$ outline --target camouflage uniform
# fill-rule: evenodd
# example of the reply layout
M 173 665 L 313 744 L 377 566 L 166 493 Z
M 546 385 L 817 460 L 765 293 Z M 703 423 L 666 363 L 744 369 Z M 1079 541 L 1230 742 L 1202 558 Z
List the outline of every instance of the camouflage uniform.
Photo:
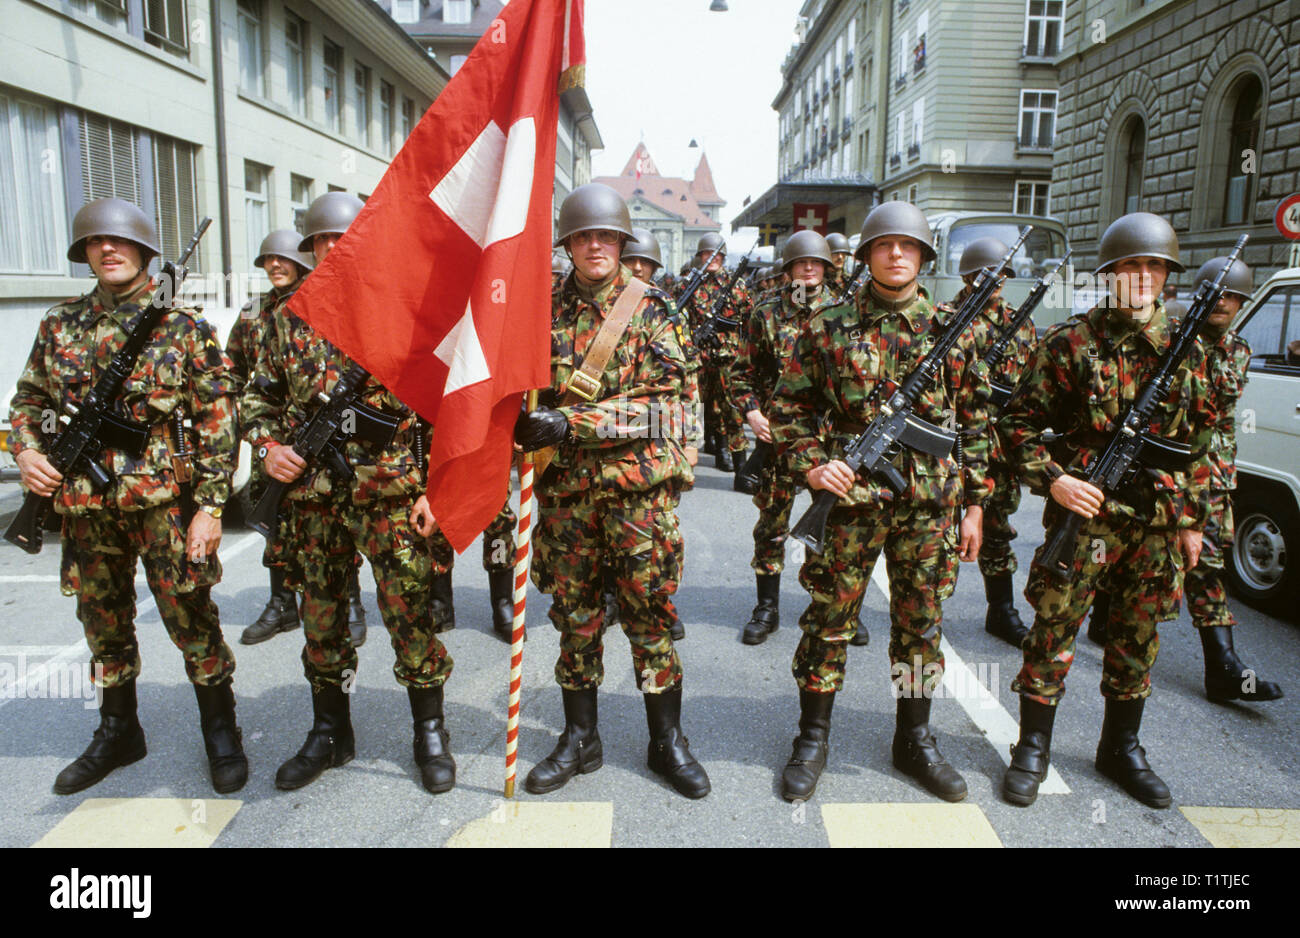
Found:
M 518 522 L 509 502 L 509 493 L 501 510 L 483 533 L 482 560 L 484 570 L 490 573 L 494 571 L 513 570 L 515 558 L 515 538 Z M 432 561 L 432 575 L 436 576 L 451 572 L 455 562 L 455 551 L 439 528 L 430 536 L 430 550 Z
M 922 698 L 925 684 L 944 664 L 940 650 L 941 602 L 953 592 L 956 578 L 948 556 L 958 548 L 954 514 L 959 506 L 983 505 L 992 491 L 987 475 L 988 445 L 986 407 L 974 392 L 985 381 L 968 340 L 963 339 L 950 351 L 941 377 L 917 404 L 917 416 L 940 426 L 954 417 L 963 428 L 963 470 L 953 458 L 935 459 L 904 447 L 897 463 L 910 488 L 902 499 L 875 478 L 860 479 L 829 516 L 824 554 L 809 553 L 799 576 L 812 601 L 799 620 L 804 633 L 791 666 L 801 691 L 835 693 L 842 685 L 848 643 L 857 629 L 856 620 L 876 558 L 884 552 L 891 591 L 891 660 L 897 692 L 904 698 Z M 877 414 L 872 394 L 883 380 L 901 382 L 932 346 L 939 323 L 950 311 L 935 307 L 923 287 L 903 308 L 879 300 L 871 289 L 863 291 L 856 303 L 825 308 L 803 328 L 774 394 L 769 417 L 776 446 L 795 478 L 804 479 L 810 470 L 840 456 L 844 448 Z
M 637 686 L 650 694 L 673 688 L 681 681 L 681 665 L 668 631 L 677 614 L 671 598 L 680 580 L 682 543 L 674 508 L 677 488 L 694 480 L 680 443 L 680 428 L 654 429 L 653 414 L 672 413 L 686 381 L 687 366 L 668 312 L 671 301 L 667 295 L 650 287 L 603 373 L 599 403 L 560 407 L 572 429 L 536 488 L 539 510 L 533 580 L 539 589 L 553 596 L 549 615 L 560 636 L 560 652 L 555 669 L 557 683 L 567 690 L 595 689 L 603 680 L 604 607 L 599 572 L 605 566 L 616 572 L 620 618 L 630 643 Z M 611 282 L 587 300 L 580 296 L 573 273 L 552 296 L 552 387 L 564 389 L 632 275 L 622 266 Z
M 334 479 L 324 465 L 311 467 L 289 490 L 282 505 L 284 547 L 300 558 L 299 570 L 291 570 L 287 585 L 303 592 L 302 613 L 306 643 L 302 656 L 305 673 L 315 690 L 343 682 L 344 672 L 356 669 L 358 659 L 347 629 L 347 579 L 357 550 L 369 558 L 376 580 L 379 607 L 398 657 L 393 671 L 400 685 L 422 688 L 440 687 L 451 673 L 453 662 L 434 633 L 429 598 L 431 559 L 427 541 L 410 524 L 410 512 L 423 490 L 421 469 L 414 451 L 417 418 L 389 392 L 371 380 L 360 395 L 360 402 L 401 419 L 395 440 L 385 448 L 354 438 L 345 443 L 344 455 L 356 475 L 350 484 Z M 245 437 L 255 449 L 276 442 L 288 446 L 296 430 L 311 418 L 319 393 L 329 391 L 352 363 L 345 355 L 286 308 L 278 310 L 264 336 L 254 378 L 247 387 L 241 404 Z
M 1176 536 L 1179 529 L 1204 530 L 1209 511 L 1210 462 L 1204 455 L 1187 472 L 1169 473 L 1148 468 L 1122 493 L 1107 496 L 1098 516 L 1083 523 L 1073 556 L 1074 579 L 1063 583 L 1035 562 L 1025 595 L 1036 609 L 1036 620 L 1023 646 L 1024 663 L 1011 688 L 1030 700 L 1050 706 L 1059 702 L 1073 657 L 1077 630 L 1099 587 L 1112 596 L 1100 692 L 1112 700 L 1140 700 L 1150 695 L 1149 672 L 1159 647 L 1158 622 L 1176 619 L 1182 587 L 1182 558 Z M 1081 479 L 1115 430 L 1114 424 L 1149 377 L 1170 341 L 1170 323 L 1159 301 L 1151 320 L 1141 328 L 1100 307 L 1051 330 L 1039 345 L 1020 390 L 999 421 L 1008 452 L 1017 462 L 1020 475 L 1034 491 L 1047 494 L 1053 479 L 1063 471 Z M 1179 370 L 1166 402 L 1159 407 L 1151 428 L 1165 437 L 1187 443 L 1196 451 L 1209 447 L 1215 415 L 1206 377 L 1204 348 L 1199 342 Z M 1049 496 L 1043 518 L 1049 530 L 1063 511 Z M 1040 436 L 1049 427 L 1061 435 L 1050 450 Z
M 228 498 L 236 451 L 235 396 L 238 384 L 209 324 L 194 309 L 173 307 L 160 320 L 121 391 L 121 414 L 150 427 L 146 451 L 142 459 L 108 448 L 101 460 L 116 482 L 99 494 L 85 475 L 70 474 L 55 494 L 54 507 L 64 520 L 61 584 L 63 593 L 78 597 L 77 613 L 92 655 L 92 672 L 98 685 L 114 689 L 135 680 L 141 665 L 134 624 L 136 594 L 133 583 L 137 557 L 143 561 L 146 578 L 169 636 L 184 657 L 187 676 L 195 685 L 216 686 L 232 676 L 236 662 L 224 641 L 210 590 L 222 577 L 217 556 L 197 565 L 186 558 L 187 522 L 181 510 L 182 491 L 174 473 L 172 428 L 177 414 L 188 414 L 193 426 L 189 438 L 194 474 L 190 485 L 195 508 L 220 509 Z M 27 449 L 41 450 L 43 415 L 81 402 L 124 341 L 124 333 L 150 303 L 156 285 L 152 280 L 127 297 L 115 298 L 102 287 L 47 311 L 11 402 L 12 446 L 15 455 Z
M 705 423 L 717 433 L 732 453 L 744 452 L 747 447 L 743 415 L 736 410 L 734 394 L 726 387 L 729 372 L 739 353 L 745 324 L 753 311 L 753 301 L 748 288 L 743 281 L 738 281 L 719 312 L 720 317 L 739 323 L 738 327 L 718 328 L 716 334 L 720 347 L 715 350 L 696 350 L 704 358 L 700 388 L 705 414 Z M 690 302 L 690 321 L 693 335 L 703 325 L 726 288 L 731 276 L 724 267 L 706 276 Z
M 737 409 L 743 415 L 756 410 L 769 417 L 769 402 L 801 330 L 810 319 L 828 305 L 832 294 L 823 286 L 803 305 L 796 303 L 793 284 L 783 290 L 769 292 L 748 320 L 740 354 L 730 369 L 730 384 Z M 758 574 L 780 574 L 784 567 L 785 545 L 789 530 L 791 511 L 796 494 L 803 485 L 803 480 L 791 474 L 784 460 L 773 457 L 767 460 L 754 502 L 760 513 L 753 535 L 755 548 L 751 566 Z

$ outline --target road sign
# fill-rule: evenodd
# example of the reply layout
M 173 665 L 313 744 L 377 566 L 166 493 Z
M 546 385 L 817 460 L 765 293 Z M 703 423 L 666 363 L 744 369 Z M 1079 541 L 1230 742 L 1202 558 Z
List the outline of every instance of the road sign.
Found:
M 1283 199 L 1279 204 L 1275 216 L 1275 224 L 1280 233 L 1286 238 L 1293 240 L 1300 240 L 1300 192 Z

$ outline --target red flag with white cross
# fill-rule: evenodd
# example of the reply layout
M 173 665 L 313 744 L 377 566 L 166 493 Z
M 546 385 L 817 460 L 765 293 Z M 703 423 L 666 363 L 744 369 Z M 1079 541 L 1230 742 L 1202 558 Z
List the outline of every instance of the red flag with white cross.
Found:
M 467 548 L 497 515 L 508 493 L 513 427 L 524 390 L 549 386 L 552 207 L 560 91 L 582 84 L 585 61 L 582 0 L 512 0 L 486 31 L 465 62 L 420 121 L 345 236 L 299 289 L 289 307 L 435 426 L 428 473 L 430 506 L 442 531 L 458 552 Z
M 793 230 L 812 230 L 824 236 L 829 233 L 828 225 L 830 205 L 823 204 L 794 203 L 792 207 L 793 211 Z

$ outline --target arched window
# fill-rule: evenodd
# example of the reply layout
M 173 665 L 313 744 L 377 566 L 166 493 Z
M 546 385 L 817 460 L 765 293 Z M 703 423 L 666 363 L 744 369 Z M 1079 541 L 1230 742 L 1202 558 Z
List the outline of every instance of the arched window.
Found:
M 1254 74 L 1246 74 L 1234 85 L 1225 99 L 1225 114 L 1231 114 L 1228 133 L 1227 172 L 1223 205 L 1222 224 L 1226 226 L 1250 223 L 1253 213 L 1255 172 L 1245 173 L 1248 159 L 1251 163 L 1257 162 L 1260 122 L 1263 94 L 1262 84 Z M 1245 152 L 1252 151 L 1253 156 Z
M 1123 185 L 1123 212 L 1127 214 L 1139 211 L 1144 174 L 1146 143 L 1146 128 L 1141 116 L 1134 115 L 1126 123 L 1123 130 L 1123 137 L 1128 142 L 1124 149 L 1125 157 L 1125 165 L 1122 171 Z

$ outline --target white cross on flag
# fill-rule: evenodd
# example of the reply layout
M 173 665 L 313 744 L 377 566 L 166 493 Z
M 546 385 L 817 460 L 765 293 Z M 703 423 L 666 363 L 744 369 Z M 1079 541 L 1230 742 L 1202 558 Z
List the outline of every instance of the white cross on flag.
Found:
M 585 59 L 582 0 L 511 0 L 421 120 L 344 237 L 298 290 L 289 307 L 435 426 L 429 464 L 429 504 L 443 532 L 458 551 L 465 550 L 499 512 L 508 493 L 512 434 L 523 391 L 550 384 L 550 282 L 552 211 L 559 91 L 581 82 Z
M 792 207 L 793 212 L 794 226 L 793 230 L 813 230 L 824 236 L 828 233 L 829 210 L 831 206 L 824 204 L 794 203 Z

